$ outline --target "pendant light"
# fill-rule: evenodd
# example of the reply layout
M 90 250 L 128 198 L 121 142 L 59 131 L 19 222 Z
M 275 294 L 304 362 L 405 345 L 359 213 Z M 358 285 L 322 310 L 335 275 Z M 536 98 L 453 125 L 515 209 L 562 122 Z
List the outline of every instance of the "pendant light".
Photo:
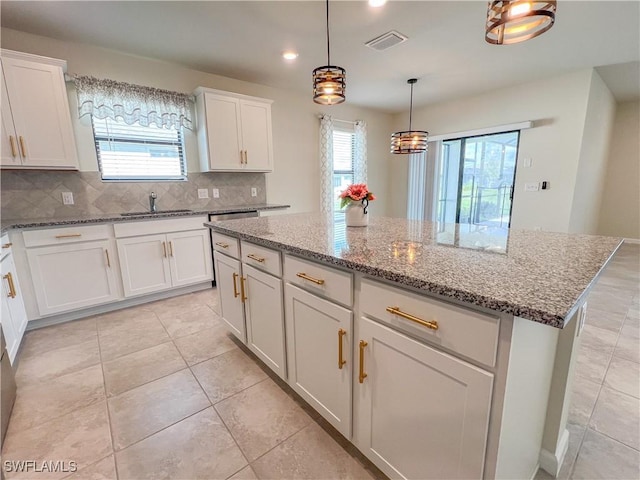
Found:
M 514 0 L 500 0 L 496 1 L 489 1 L 487 15 L 485 39 L 488 43 L 502 45 L 522 42 L 538 36 L 550 29 L 554 25 L 556 9 L 556 0 L 540 1 Z
M 412 130 L 412 114 L 413 92 L 413 85 L 418 82 L 416 78 L 407 80 L 407 83 L 411 85 L 411 97 L 410 106 L 409 127 L 409 131 L 401 131 L 393 133 L 391 137 L 391 153 L 396 154 L 410 154 L 426 152 L 428 139 L 428 132 L 426 131 Z
M 333 105 L 345 102 L 346 73 L 344 69 L 340 67 L 331 65 L 330 54 L 329 19 L 329 0 L 326 0 L 326 23 L 327 45 L 327 65 L 319 67 L 313 70 L 313 102 L 323 105 Z

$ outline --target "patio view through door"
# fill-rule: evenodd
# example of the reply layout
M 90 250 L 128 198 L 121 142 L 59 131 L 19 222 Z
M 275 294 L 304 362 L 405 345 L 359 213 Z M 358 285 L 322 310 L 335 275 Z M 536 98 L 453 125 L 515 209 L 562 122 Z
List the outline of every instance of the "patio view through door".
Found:
M 436 198 L 436 220 L 441 223 L 458 223 L 472 225 L 508 228 L 510 224 L 519 136 L 519 130 L 504 133 L 462 138 L 443 141 L 439 166 L 438 192 Z

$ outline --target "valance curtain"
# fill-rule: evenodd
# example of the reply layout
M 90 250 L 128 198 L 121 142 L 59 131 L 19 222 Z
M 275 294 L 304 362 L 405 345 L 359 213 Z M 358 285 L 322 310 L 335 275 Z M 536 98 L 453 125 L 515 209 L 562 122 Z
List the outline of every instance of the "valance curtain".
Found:
M 90 76 L 73 76 L 78 98 L 79 118 L 89 114 L 98 119 L 121 119 L 128 125 L 138 124 L 142 126 L 155 126 L 168 129 L 172 128 L 176 130 L 182 128 L 193 129 L 191 117 L 189 96 L 186 94 L 105 79 L 100 79 Z
M 319 137 L 320 141 L 319 149 L 320 155 L 321 191 L 321 212 L 328 213 L 333 211 L 334 202 L 333 195 L 333 122 L 332 116 L 326 115 L 322 115 L 320 119 L 320 133 Z
M 366 122 L 362 121 L 356 121 L 354 125 L 354 183 L 367 183 L 367 139 Z

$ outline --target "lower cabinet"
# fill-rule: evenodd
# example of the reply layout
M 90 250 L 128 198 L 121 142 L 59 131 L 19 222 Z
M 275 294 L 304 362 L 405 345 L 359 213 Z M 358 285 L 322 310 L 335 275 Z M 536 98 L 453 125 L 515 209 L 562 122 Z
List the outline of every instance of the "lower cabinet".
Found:
M 355 434 L 356 446 L 386 474 L 392 478 L 423 479 L 482 478 L 483 473 L 493 379 L 492 374 L 447 354 L 439 351 L 365 317 L 360 317 L 354 353 L 358 355 L 358 383 L 354 383 L 354 411 L 357 430 Z
M 85 242 L 27 249 L 27 256 L 34 287 L 37 304 L 41 315 L 46 315 L 73 310 L 114 301 L 119 298 L 114 263 L 114 252 L 108 239 L 99 241 Z
M 286 284 L 285 291 L 287 357 L 290 386 L 308 402 L 347 439 L 351 439 L 351 392 L 353 365 L 353 358 L 350 354 L 353 336 L 351 311 L 290 284 Z
M 7 351 L 12 365 L 20 345 L 27 323 L 27 316 L 24 305 L 22 295 L 22 291 L 19 284 L 13 259 L 11 255 L 2 258 L 1 267 L 2 285 L 0 289 L 1 299 L 1 315 L 0 320 L 5 338 Z
M 246 329 L 244 315 L 243 297 L 240 290 L 241 269 L 241 265 L 240 261 L 227 256 L 217 251 L 214 254 L 214 263 L 215 267 L 217 288 L 219 293 L 219 301 L 221 317 L 229 327 L 232 333 L 244 343 L 246 343 Z

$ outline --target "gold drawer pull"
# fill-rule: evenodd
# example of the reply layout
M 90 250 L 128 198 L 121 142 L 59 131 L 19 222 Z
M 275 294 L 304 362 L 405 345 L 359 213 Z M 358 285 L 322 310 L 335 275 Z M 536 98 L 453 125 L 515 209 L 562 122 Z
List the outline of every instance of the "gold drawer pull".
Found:
M 359 383 L 363 384 L 365 377 L 366 379 L 367 375 L 364 371 L 364 351 L 365 347 L 369 344 L 366 341 L 362 340 L 359 343 Z
M 172 241 L 169 241 L 169 248 L 170 256 L 172 257 L 174 256 L 173 249 Z
M 343 338 L 346 334 L 347 333 L 345 329 L 340 328 L 338 332 L 338 368 L 341 370 L 346 363 L 346 360 L 343 359 Z
M 10 146 L 12 154 L 12 158 L 13 156 L 15 158 L 17 155 L 16 147 L 13 135 L 9 135 Z
M 165 258 L 167 258 L 167 254 L 166 243 L 165 241 L 162 242 L 163 256 Z
M 238 274 L 234 272 L 232 276 L 233 276 L 233 284 L 234 298 L 237 298 L 239 294 L 237 288 L 236 280 L 239 275 Z
M 109 268 L 111 268 L 109 252 L 106 248 L 105 251 L 107 266 Z
M 3 278 L 7 280 L 9 288 L 9 292 L 7 296 L 11 298 L 15 298 L 17 294 L 16 295 L 16 291 L 11 272 L 9 272 L 5 275 L 3 275 Z
M 223 248 L 227 249 L 229 246 L 230 245 L 222 242 L 216 242 L 216 245 L 222 248 Z
M 21 136 L 19 136 L 19 141 L 21 149 L 22 155 L 25 159 L 27 156 L 25 142 L 23 137 Z
M 9 248 L 13 245 L 12 244 L 10 241 L 9 243 L 3 244 L 2 247 L 4 249 Z
M 393 314 L 406 319 L 424 326 L 430 329 L 437 330 L 439 327 L 437 321 L 426 321 L 419 318 L 410 314 L 403 312 L 397 307 L 387 307 L 386 311 Z
M 246 290 L 245 283 L 246 279 L 240 275 L 241 298 L 242 302 L 244 302 L 248 298 L 246 295 Z
M 54 237 L 60 239 L 65 238 L 73 238 L 80 237 L 83 235 L 79 233 L 75 233 L 73 234 L 63 234 L 57 235 Z
M 323 285 L 325 284 L 325 280 L 321 279 L 317 279 L 309 276 L 305 273 L 300 272 L 296 274 L 296 276 L 301 278 L 312 282 L 318 285 Z
M 266 259 L 253 254 L 248 254 L 247 257 L 258 262 L 263 263 L 264 263 Z

